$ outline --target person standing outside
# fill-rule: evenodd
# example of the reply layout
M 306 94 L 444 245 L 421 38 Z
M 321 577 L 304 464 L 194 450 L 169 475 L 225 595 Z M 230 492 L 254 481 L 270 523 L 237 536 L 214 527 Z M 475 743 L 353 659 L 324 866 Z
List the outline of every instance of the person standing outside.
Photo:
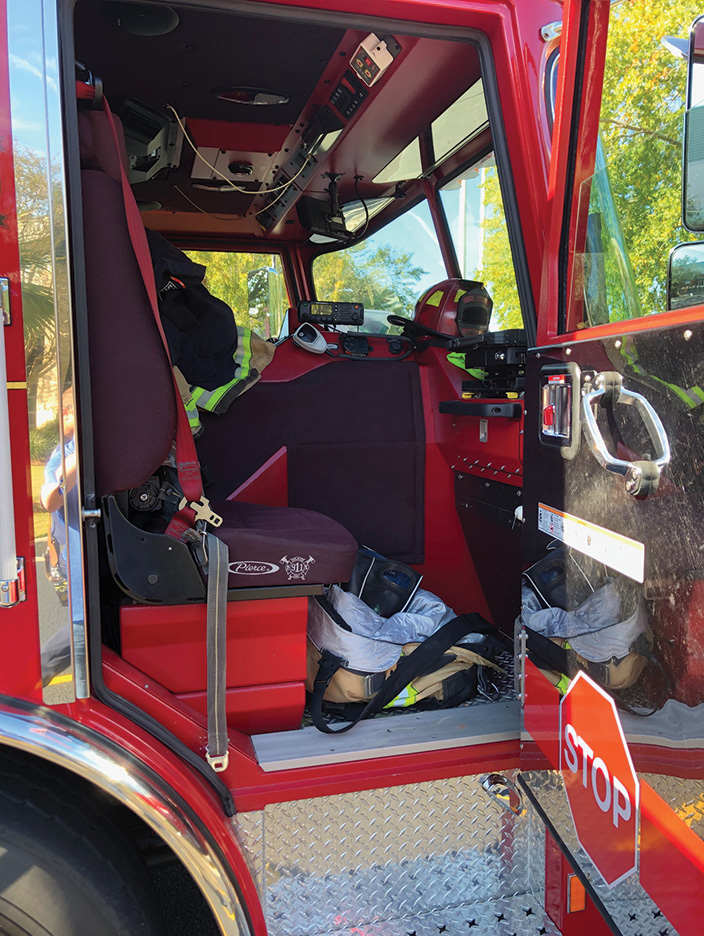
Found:
M 75 444 L 75 417 L 73 387 L 69 387 L 62 396 L 63 452 L 61 441 L 53 450 L 45 467 L 45 480 L 40 492 L 40 503 L 52 516 L 50 534 L 58 545 L 60 573 L 67 579 L 69 568 L 77 569 L 81 561 L 80 536 L 78 528 L 66 522 L 66 508 L 74 524 L 80 515 L 78 508 L 77 470 Z M 44 685 L 70 665 L 71 657 L 69 624 L 65 624 L 41 648 L 43 681 Z M 83 598 L 81 589 L 71 594 L 71 608 L 73 620 L 83 620 Z

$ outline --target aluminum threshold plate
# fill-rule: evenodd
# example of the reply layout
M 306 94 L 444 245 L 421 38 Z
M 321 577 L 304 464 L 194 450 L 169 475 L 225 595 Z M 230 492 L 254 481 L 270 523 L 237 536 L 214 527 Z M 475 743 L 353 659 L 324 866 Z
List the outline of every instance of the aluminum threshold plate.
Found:
M 382 718 L 361 722 L 350 731 L 337 736 L 322 733 L 312 726 L 292 731 L 278 732 L 253 736 L 252 741 L 260 766 L 266 772 L 446 749 L 513 740 L 518 741 L 520 733 L 520 704 L 516 699 L 446 710 L 409 713 L 393 718 Z
M 646 717 L 620 712 L 619 716 L 629 744 L 647 744 L 670 748 L 704 749 L 704 703 L 692 708 L 674 700 L 668 700 L 660 710 Z

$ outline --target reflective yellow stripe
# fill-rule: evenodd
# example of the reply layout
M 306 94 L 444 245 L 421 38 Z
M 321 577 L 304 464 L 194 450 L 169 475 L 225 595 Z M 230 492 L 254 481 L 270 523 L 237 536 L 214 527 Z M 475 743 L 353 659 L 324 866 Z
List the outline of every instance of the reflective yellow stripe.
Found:
M 569 677 L 563 674 L 556 685 L 556 687 L 561 694 L 564 694 L 569 686 L 570 682 Z
M 233 358 L 237 367 L 236 376 L 228 383 L 211 391 L 198 387 L 191 387 L 192 397 L 199 407 L 210 412 L 214 411 L 223 398 L 236 384 L 249 377 L 251 358 L 251 337 L 252 333 L 249 328 L 237 327 L 239 341 L 237 350 Z
M 464 370 L 471 376 L 478 380 L 483 381 L 488 377 L 488 372 L 481 368 L 468 368 L 466 365 L 466 357 L 465 353 L 459 352 L 452 352 L 447 355 L 447 360 L 452 364 Z
M 73 681 L 73 676 L 72 672 L 67 674 L 59 675 L 52 678 L 47 684 L 45 688 L 52 686 L 68 683 Z
M 398 707 L 407 707 L 413 705 L 416 701 L 419 693 L 413 686 L 411 683 L 407 687 L 385 706 L 385 708 Z

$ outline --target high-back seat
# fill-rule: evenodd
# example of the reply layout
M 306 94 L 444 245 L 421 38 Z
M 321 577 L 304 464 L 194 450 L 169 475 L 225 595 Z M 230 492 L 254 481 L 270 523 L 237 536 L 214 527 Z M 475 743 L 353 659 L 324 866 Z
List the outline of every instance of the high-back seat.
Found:
M 152 315 L 125 218 L 118 157 L 104 113 L 89 110 L 80 114 L 84 230 L 95 453 L 96 487 L 98 495 L 104 497 L 137 488 L 153 474 L 169 455 L 174 437 L 176 406 L 183 405 L 175 397 L 168 358 Z M 324 583 L 348 581 L 355 560 L 357 543 L 344 527 L 324 515 L 308 510 L 219 501 L 210 505 L 223 521 L 217 535 L 228 545 L 230 556 L 229 587 L 277 586 L 293 582 Z
M 203 578 L 186 544 L 160 532 L 148 532 L 130 522 L 127 493 L 151 477 L 171 452 L 175 432 L 177 399 L 168 358 L 154 317 L 134 251 L 149 247 L 132 243 L 126 219 L 119 158 L 105 114 L 94 110 L 79 113 L 88 325 L 96 492 L 103 500 L 109 555 L 114 578 L 133 600 L 120 607 L 121 656 L 203 713 L 206 703 L 205 588 Z M 223 520 L 216 533 L 229 549 L 226 697 L 228 724 L 249 732 L 294 728 L 300 723 L 305 697 L 307 594 L 324 584 L 349 581 L 358 545 L 343 525 L 315 511 L 215 500 L 210 506 Z

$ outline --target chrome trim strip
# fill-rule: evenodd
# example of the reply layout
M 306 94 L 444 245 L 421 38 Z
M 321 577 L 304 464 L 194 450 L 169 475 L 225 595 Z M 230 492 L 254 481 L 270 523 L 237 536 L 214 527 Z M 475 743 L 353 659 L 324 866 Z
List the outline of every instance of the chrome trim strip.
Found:
M 59 70 L 60 54 L 57 4 L 51 0 L 7 0 L 10 91 L 16 190 L 22 192 L 26 175 L 32 176 L 37 184 L 33 209 L 44 222 L 49 244 L 41 258 L 42 284 L 47 293 L 47 303 L 53 311 L 53 348 L 46 350 L 46 373 L 52 376 L 56 388 L 53 406 L 59 418 L 58 442 L 62 452 L 61 474 L 66 475 L 64 432 L 62 422 L 61 394 L 75 379 L 71 301 L 70 246 L 67 234 L 67 191 Z M 40 639 L 44 645 L 59 627 L 70 647 L 70 670 L 73 682 L 58 697 L 47 689 L 46 703 L 67 701 L 67 695 L 81 699 L 90 695 L 86 632 L 83 563 L 83 535 L 79 506 L 64 494 L 64 515 L 70 541 L 65 558 L 69 608 L 62 608 L 57 597 L 46 589 L 38 588 Z M 30 264 L 34 234 L 19 226 L 19 255 Z M 23 295 L 33 284 L 22 276 L 21 287 Z M 30 378 L 30 397 L 33 380 L 37 384 L 39 377 L 35 372 Z M 81 487 L 80 457 L 76 483 Z M 34 497 L 39 494 L 37 481 L 32 483 Z M 43 551 L 42 544 L 36 543 L 38 555 Z M 41 175 L 44 183 L 43 190 L 38 188 Z
M 139 761 L 113 745 L 101 735 L 46 708 L 25 706 L 4 697 L 0 699 L 0 743 L 39 757 L 79 775 L 112 796 L 139 816 L 172 850 L 189 872 L 200 889 L 224 936 L 252 936 L 244 908 L 226 867 L 204 833 L 180 806 L 173 790 L 162 780 L 149 772 Z

